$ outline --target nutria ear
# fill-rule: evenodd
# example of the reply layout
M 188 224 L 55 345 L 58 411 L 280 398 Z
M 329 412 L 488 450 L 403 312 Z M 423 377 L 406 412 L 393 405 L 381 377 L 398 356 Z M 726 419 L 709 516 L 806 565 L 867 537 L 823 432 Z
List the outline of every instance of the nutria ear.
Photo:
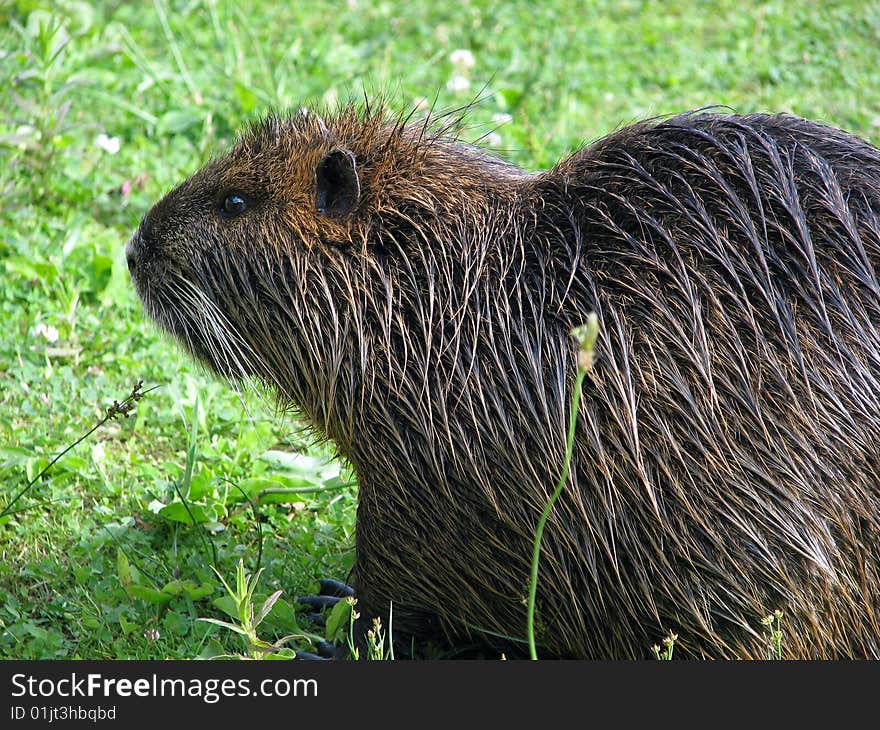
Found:
M 349 150 L 335 149 L 327 153 L 318 165 L 316 171 L 316 189 L 315 204 L 318 212 L 332 218 L 342 218 L 351 213 L 357 205 L 360 197 L 360 185 L 354 156 Z

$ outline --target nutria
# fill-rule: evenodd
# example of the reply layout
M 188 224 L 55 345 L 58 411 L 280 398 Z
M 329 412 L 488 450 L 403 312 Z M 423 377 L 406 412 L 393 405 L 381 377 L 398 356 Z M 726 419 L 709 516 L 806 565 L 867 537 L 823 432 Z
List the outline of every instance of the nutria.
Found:
M 359 482 L 354 583 L 362 615 L 386 614 L 393 601 L 393 637 L 405 647 L 485 643 L 508 652 L 524 636 L 529 565 L 535 525 L 562 468 L 567 416 L 578 356 L 569 331 L 596 311 L 601 327 L 595 366 L 583 387 L 571 474 L 544 533 L 537 606 L 539 654 L 558 657 L 641 658 L 669 631 L 677 633 L 676 657 L 765 657 L 768 640 L 760 619 L 778 608 L 784 612 L 784 651 L 790 657 L 879 657 L 880 648 L 880 150 L 842 131 L 787 115 L 695 113 L 632 125 L 576 152 L 548 171 L 532 175 L 458 139 L 453 123 L 395 118 L 380 109 L 351 107 L 329 114 L 306 112 L 256 122 L 231 150 L 170 192 L 146 215 L 126 249 L 130 270 L 147 313 L 197 357 L 225 377 L 264 380 L 352 465 Z

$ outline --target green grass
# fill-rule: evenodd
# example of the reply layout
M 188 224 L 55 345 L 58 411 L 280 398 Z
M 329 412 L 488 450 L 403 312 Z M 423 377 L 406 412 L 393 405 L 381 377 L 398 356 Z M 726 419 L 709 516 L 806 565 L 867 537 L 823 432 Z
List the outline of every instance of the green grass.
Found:
M 279 588 L 283 593 L 259 631 L 267 642 L 298 631 L 296 616 L 286 598 L 314 589 L 318 576 L 344 577 L 351 566 L 356 494 L 326 446 L 315 446 L 293 417 L 279 415 L 256 393 L 237 394 L 199 371 L 145 321 L 125 271 L 122 247 L 141 216 L 162 193 L 228 144 L 241 124 L 267 110 L 383 92 L 400 111 L 425 100 L 447 109 L 481 96 L 465 132 L 532 170 L 551 165 L 566 152 L 634 119 L 715 104 L 741 111 L 783 110 L 839 125 L 876 142 L 880 136 L 880 4 L 856 0 L 826 3 L 725 1 L 693 2 L 436 2 L 248 3 L 203 0 L 139 3 L 23 0 L 0 5 L 0 511 L 59 453 L 101 419 L 107 406 L 126 397 L 137 380 L 160 387 L 140 401 L 134 416 L 108 422 L 41 476 L 0 522 L 0 658 L 161 658 L 242 652 L 235 633 L 196 618 L 228 619 L 232 610 L 211 564 L 232 584 L 240 557 L 251 574 L 263 567 L 256 607 Z M 304 488 L 253 510 L 240 496 L 278 487 Z M 449 57 L 456 48 L 473 52 L 473 67 L 457 67 Z M 466 76 L 470 88 L 454 91 L 446 85 L 455 75 Z M 114 154 L 96 144 L 101 134 L 119 143 Z

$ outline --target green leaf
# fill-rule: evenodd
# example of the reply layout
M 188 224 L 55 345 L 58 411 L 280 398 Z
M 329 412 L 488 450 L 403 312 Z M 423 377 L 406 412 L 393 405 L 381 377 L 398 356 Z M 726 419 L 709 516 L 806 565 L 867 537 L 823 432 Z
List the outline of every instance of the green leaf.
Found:
M 301 631 L 297 621 L 297 614 L 295 609 L 283 598 L 278 598 L 265 618 L 265 625 L 273 630 L 300 633 Z
M 198 600 L 212 593 L 214 588 L 208 583 L 197 584 L 194 580 L 176 580 L 168 583 L 162 588 L 162 592 L 166 593 L 172 596 L 185 596 L 193 600 Z
M 120 628 L 121 627 L 124 634 L 128 635 L 133 633 L 139 628 L 139 624 L 132 622 L 128 621 L 122 614 L 119 617 Z
M 187 584 L 185 593 L 191 600 L 196 601 L 211 595 L 214 591 L 214 586 L 209 583 L 205 582 L 198 584 L 192 581 L 186 581 Z
M 172 599 L 172 594 L 161 591 L 149 586 L 141 585 L 141 577 L 135 566 L 131 564 L 120 548 L 117 552 L 117 572 L 123 588 L 129 597 L 140 599 L 152 604 L 163 605 Z
M 191 500 L 198 500 L 209 494 L 213 493 L 212 478 L 212 474 L 201 473 L 192 475 L 187 496 Z
M 209 660 L 220 657 L 226 654 L 226 650 L 219 641 L 211 637 L 207 642 L 197 657 L 198 659 Z
M 289 648 L 282 648 L 276 652 L 262 656 L 261 658 L 265 660 L 289 660 L 296 659 L 296 652 Z
M 326 631 L 325 635 L 328 642 L 334 643 L 345 639 L 349 624 L 351 613 L 353 606 L 349 600 L 343 599 L 335 604 L 327 617 L 325 627 Z
M 33 450 L 19 447 L 3 446 L 0 449 L 0 459 L 2 459 L 2 467 L 25 464 L 27 460 L 33 456 Z
M 256 108 L 258 101 L 256 94 L 249 88 L 237 80 L 234 84 L 234 88 L 235 94 L 244 113 L 249 114 Z
M 202 115 L 190 109 L 169 111 L 158 119 L 157 130 L 160 135 L 176 135 L 202 123 Z
M 161 509 L 158 514 L 171 521 L 180 522 L 189 525 L 205 523 L 216 519 L 216 515 L 208 513 L 204 507 L 198 504 L 189 503 L 188 508 L 181 501 L 174 501 Z
M 249 636 L 248 632 L 234 624 L 213 618 L 200 618 L 197 620 L 204 622 L 213 624 L 227 629 L 244 636 Z
M 131 288 L 131 281 L 126 259 L 122 252 L 123 248 L 120 248 L 120 252 L 112 262 L 112 266 L 110 276 L 100 295 L 99 299 L 101 304 L 106 307 L 117 307 L 120 301 L 125 301 L 126 298 L 130 296 Z
M 41 456 L 29 459 L 26 464 L 26 474 L 28 482 L 33 481 L 36 477 L 48 464 L 48 459 Z
M 7 272 L 17 274 L 23 278 L 39 280 L 48 283 L 52 283 L 57 277 L 59 273 L 56 265 L 52 263 L 36 261 L 32 259 L 24 257 L 10 257 L 5 260 L 5 264 Z
M 258 626 L 272 609 L 275 604 L 282 594 L 283 591 L 279 589 L 268 597 L 263 603 L 256 615 L 254 619 L 253 626 Z
M 223 595 L 213 600 L 211 603 L 214 607 L 221 611 L 230 617 L 234 619 L 238 617 L 238 609 L 237 604 L 231 596 L 227 595 Z
M 163 605 L 168 603 L 172 599 L 172 595 L 156 589 L 146 586 L 134 584 L 130 588 L 128 592 L 131 597 L 140 599 L 152 604 L 159 605 Z
M 121 549 L 117 549 L 117 572 L 123 589 L 130 595 L 130 588 L 139 581 L 140 577 L 135 567 L 131 565 L 125 553 Z

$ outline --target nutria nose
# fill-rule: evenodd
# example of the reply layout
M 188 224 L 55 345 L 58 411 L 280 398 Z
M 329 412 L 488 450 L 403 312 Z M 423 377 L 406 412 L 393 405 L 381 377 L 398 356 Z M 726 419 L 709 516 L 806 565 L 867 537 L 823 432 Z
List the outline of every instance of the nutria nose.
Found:
M 126 245 L 125 251 L 128 268 L 131 274 L 134 274 L 138 265 L 143 259 L 146 252 L 147 245 L 151 232 L 151 227 L 148 216 L 143 219 L 135 232 Z
M 133 235 L 126 244 L 125 251 L 127 265 L 130 273 L 133 274 L 135 270 L 137 261 L 138 249 L 140 246 L 139 237 L 139 229 Z

